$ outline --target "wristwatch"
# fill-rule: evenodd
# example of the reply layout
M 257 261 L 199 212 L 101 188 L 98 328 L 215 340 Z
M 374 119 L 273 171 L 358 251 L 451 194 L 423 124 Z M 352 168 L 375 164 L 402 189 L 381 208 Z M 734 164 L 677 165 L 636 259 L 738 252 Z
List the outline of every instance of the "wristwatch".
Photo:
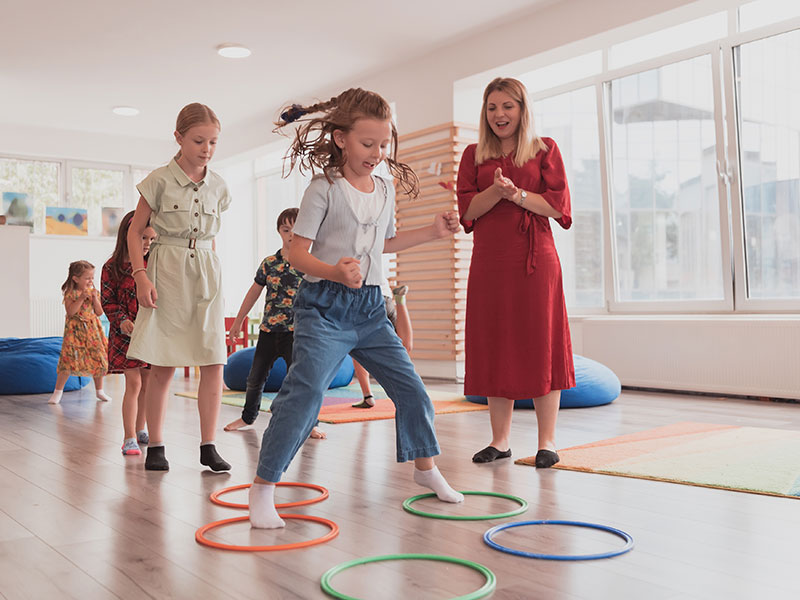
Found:
M 524 190 L 520 190 L 520 199 L 518 203 L 522 207 L 524 202 L 527 197 L 527 192 Z

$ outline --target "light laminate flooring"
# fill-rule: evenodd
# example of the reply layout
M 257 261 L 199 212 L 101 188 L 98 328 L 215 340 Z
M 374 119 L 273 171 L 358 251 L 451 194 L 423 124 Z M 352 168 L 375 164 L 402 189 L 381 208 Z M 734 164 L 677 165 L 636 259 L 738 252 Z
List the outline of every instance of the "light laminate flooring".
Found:
M 395 463 L 394 420 L 323 426 L 329 439 L 307 441 L 283 480 L 315 483 L 330 489 L 328 501 L 281 511 L 325 517 L 339 524 L 340 535 L 328 543 L 298 550 L 252 553 L 217 550 L 196 544 L 194 533 L 202 524 L 246 513 L 212 505 L 207 496 L 219 488 L 252 481 L 262 433 L 270 416 L 262 412 L 253 429 L 224 433 L 220 427 L 238 416 L 241 409 L 222 405 L 217 445 L 234 469 L 227 475 L 204 471 L 198 461 L 199 428 L 195 400 L 171 396 L 166 423 L 169 473 L 146 472 L 141 457 L 124 457 L 120 454 L 122 378 L 107 377 L 106 391 L 115 399 L 110 403 L 96 402 L 92 386 L 65 395 L 60 406 L 47 405 L 47 395 L 0 396 L 0 598 L 308 599 L 325 597 L 318 580 L 329 567 L 360 557 L 399 553 L 431 553 L 469 559 L 489 567 L 498 577 L 494 599 L 634 599 L 663 600 L 800 598 L 800 501 L 620 477 L 525 467 L 508 460 L 477 466 L 469 458 L 489 441 L 488 411 L 437 416 L 436 425 L 443 452 L 437 463 L 455 489 L 502 492 L 519 496 L 531 503 L 527 512 L 510 520 L 462 521 L 422 518 L 402 511 L 402 500 L 424 491 L 413 483 L 411 465 Z M 567 447 L 684 420 L 791 429 L 800 428 L 800 405 L 627 391 L 615 403 L 602 407 L 560 411 L 558 446 Z M 483 531 L 497 523 L 537 519 L 577 520 L 605 524 L 627 531 L 636 539 L 634 551 L 612 559 L 589 561 L 541 561 L 496 552 L 482 542 Z M 334 587 L 358 598 L 403 599 L 452 598 L 481 587 L 483 576 L 463 566 L 427 561 L 396 561 L 362 566 L 335 576 Z M 622 544 L 609 534 L 569 527 L 521 527 L 497 536 L 498 542 L 534 552 L 572 553 L 603 552 Z M 252 531 L 244 522 L 208 534 L 225 543 L 260 545 L 292 543 L 326 534 L 325 525 L 289 519 L 285 531 Z M 534 411 L 515 411 L 512 447 L 515 459 L 536 453 L 536 423 Z M 481 514 L 511 511 L 517 504 L 504 499 L 469 496 L 465 507 L 451 510 Z M 312 497 L 310 490 L 279 488 L 278 502 Z M 453 512 L 436 501 L 424 500 L 417 505 L 424 510 Z M 180 374 L 173 380 L 173 392 L 197 386 Z M 230 501 L 246 502 L 245 491 L 229 494 Z M 431 383 L 430 388 L 457 390 L 457 386 Z M 764 455 L 764 462 L 781 458 Z

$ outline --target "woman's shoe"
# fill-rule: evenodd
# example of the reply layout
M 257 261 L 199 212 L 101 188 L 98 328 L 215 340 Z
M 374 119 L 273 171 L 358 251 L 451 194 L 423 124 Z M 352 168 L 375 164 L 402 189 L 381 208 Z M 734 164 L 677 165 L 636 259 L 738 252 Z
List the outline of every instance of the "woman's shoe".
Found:
M 373 396 L 371 394 L 364 396 L 364 399 L 360 402 L 350 405 L 355 408 L 371 408 L 375 406 L 375 402 Z

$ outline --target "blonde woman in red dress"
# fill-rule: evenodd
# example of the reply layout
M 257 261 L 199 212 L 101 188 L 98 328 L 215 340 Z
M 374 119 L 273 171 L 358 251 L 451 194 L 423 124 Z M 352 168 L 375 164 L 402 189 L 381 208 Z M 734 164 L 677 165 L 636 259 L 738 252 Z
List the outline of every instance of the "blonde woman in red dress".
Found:
M 554 140 L 536 137 L 526 89 L 520 81 L 509 78 L 495 78 L 484 91 L 478 142 L 464 149 L 456 184 L 461 222 L 466 232 L 473 232 L 474 242 L 468 284 L 466 326 L 465 394 L 488 397 L 492 436 L 491 444 L 473 456 L 473 461 L 483 463 L 511 456 L 510 435 L 514 399 L 534 398 L 538 427 L 537 468 L 548 468 L 557 462 L 555 431 L 561 391 L 575 386 L 572 350 L 564 298 L 561 267 L 551 231 L 551 219 L 566 229 L 572 225 L 570 198 L 561 154 Z

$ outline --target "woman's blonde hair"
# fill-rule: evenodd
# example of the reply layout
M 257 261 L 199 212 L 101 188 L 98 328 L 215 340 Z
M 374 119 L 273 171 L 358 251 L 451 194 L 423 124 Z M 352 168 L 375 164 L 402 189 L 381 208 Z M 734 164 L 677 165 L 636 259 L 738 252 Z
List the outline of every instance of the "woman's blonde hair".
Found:
M 498 77 L 491 81 L 484 90 L 479 129 L 479 139 L 476 150 L 475 157 L 476 164 L 480 164 L 489 159 L 501 157 L 502 153 L 501 141 L 490 127 L 487 117 L 488 96 L 495 91 L 501 91 L 507 93 L 520 106 L 520 120 L 516 135 L 516 149 L 513 162 L 516 166 L 520 167 L 536 156 L 540 150 L 547 152 L 548 148 L 535 132 L 533 118 L 526 88 L 519 80 L 512 78 L 502 78 Z
M 327 101 L 305 106 L 294 104 L 284 107 L 273 131 L 277 133 L 288 124 L 302 119 L 302 123 L 295 131 L 292 143 L 284 158 L 290 161 L 288 172 L 284 169 L 284 175 L 288 175 L 296 166 L 302 174 L 309 170 L 313 176 L 317 170 L 321 171 L 330 183 L 332 174 L 341 174 L 346 160 L 343 150 L 336 145 L 333 139 L 333 132 L 337 130 L 348 133 L 358 118 L 372 118 L 383 121 L 389 121 L 391 125 L 391 148 L 385 160 L 391 173 L 400 183 L 401 188 L 409 195 L 416 197 L 419 192 L 419 181 L 411 166 L 397 161 L 398 134 L 394 125 L 390 106 L 379 94 L 359 88 L 350 88 Z M 322 113 L 307 119 L 302 117 Z
M 68 276 L 61 288 L 62 292 L 65 294 L 75 288 L 75 283 L 72 278 L 75 277 L 80 277 L 87 269 L 95 269 L 94 265 L 87 261 L 83 260 L 70 262 Z

